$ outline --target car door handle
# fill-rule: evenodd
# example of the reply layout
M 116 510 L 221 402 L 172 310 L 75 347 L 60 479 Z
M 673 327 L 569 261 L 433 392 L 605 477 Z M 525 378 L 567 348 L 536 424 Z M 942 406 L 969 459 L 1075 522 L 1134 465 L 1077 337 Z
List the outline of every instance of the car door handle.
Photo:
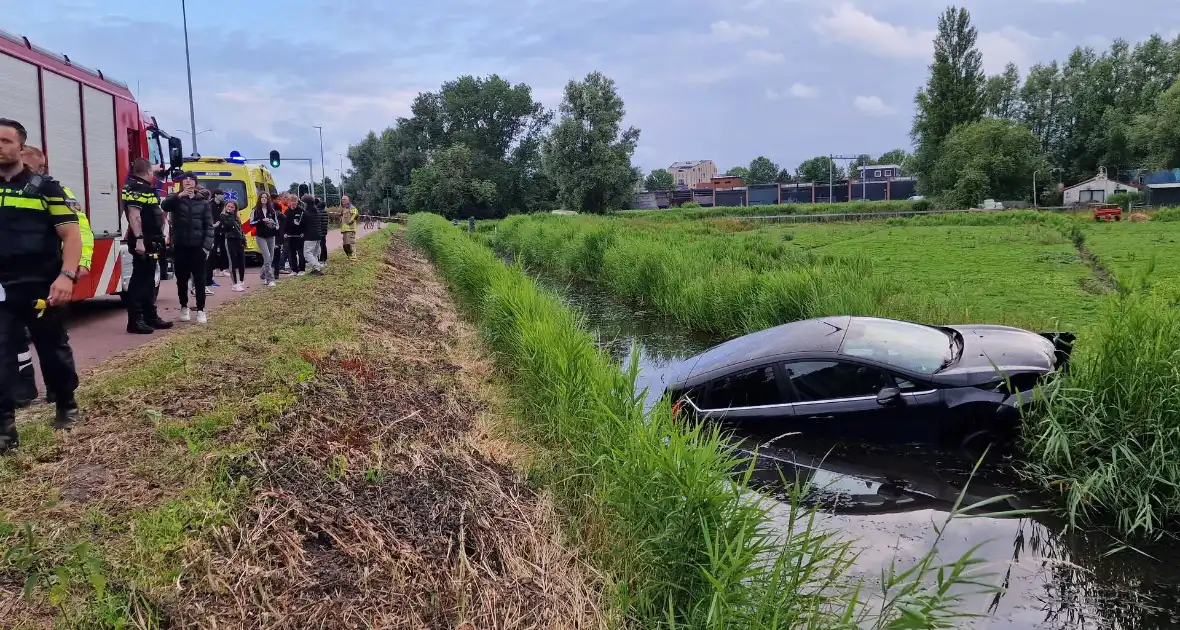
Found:
M 817 420 L 822 421 L 835 420 L 835 416 L 831 415 L 813 415 L 806 418 L 808 420 Z

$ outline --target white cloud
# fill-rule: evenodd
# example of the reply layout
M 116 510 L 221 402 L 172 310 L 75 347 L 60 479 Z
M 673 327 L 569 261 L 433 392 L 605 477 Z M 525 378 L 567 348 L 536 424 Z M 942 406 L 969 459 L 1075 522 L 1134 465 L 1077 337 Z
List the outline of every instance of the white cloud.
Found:
M 806 99 L 816 98 L 819 94 L 818 88 L 801 83 L 795 82 L 790 88 L 789 93 L 793 98 Z
M 933 42 L 937 30 L 896 25 L 877 18 L 846 2 L 835 6 L 830 13 L 815 20 L 811 25 L 814 31 L 827 40 L 850 45 L 880 57 L 929 61 L 933 53 Z M 984 70 L 989 73 L 998 73 L 1009 61 L 1026 70 L 1031 62 L 1031 50 L 1040 44 L 1041 39 L 1023 30 L 1010 26 L 1006 26 L 998 30 L 979 33 L 977 45 L 983 57 Z
M 772 88 L 765 88 L 765 98 L 768 100 L 777 100 L 781 96 L 778 91 Z
M 855 107 L 862 112 L 871 116 L 887 116 L 892 114 L 894 110 L 882 101 L 881 97 L 875 96 L 857 96 L 854 101 Z
M 769 35 L 769 31 L 766 27 L 725 20 L 719 20 L 711 24 L 711 33 L 717 40 L 727 42 L 738 42 L 753 39 L 763 39 Z
M 754 63 L 767 64 L 778 64 L 785 61 L 785 56 L 779 52 L 772 52 L 759 49 L 746 51 L 746 59 Z

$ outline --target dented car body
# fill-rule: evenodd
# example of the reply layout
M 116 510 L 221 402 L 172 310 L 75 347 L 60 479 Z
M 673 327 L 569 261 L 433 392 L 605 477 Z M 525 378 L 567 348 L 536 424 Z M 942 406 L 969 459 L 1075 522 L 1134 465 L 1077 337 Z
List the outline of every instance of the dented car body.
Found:
M 906 441 L 968 441 L 978 437 L 1007 438 L 1019 427 L 1020 407 L 1033 401 L 1035 387 L 1053 387 L 1056 375 L 1067 367 L 1074 339 L 1071 333 L 1036 333 L 1006 326 L 978 325 L 933 326 L 882 318 L 838 316 L 793 322 L 731 340 L 683 362 L 672 375 L 666 392 L 678 409 L 700 417 L 715 419 L 749 430 Z

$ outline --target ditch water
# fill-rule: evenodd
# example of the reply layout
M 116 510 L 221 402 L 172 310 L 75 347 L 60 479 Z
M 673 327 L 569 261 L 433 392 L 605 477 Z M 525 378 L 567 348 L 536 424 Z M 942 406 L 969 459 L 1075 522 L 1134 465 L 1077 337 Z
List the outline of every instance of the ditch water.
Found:
M 1160 629 L 1180 626 L 1180 543 L 1142 545 L 1130 550 L 1111 534 L 1092 532 L 1064 534 L 1064 521 L 1051 513 L 1039 513 L 1030 517 L 995 517 L 984 514 L 954 519 L 943 531 L 939 559 L 952 562 L 979 544 L 976 556 L 985 560 L 990 583 L 999 583 L 1006 589 L 998 595 L 981 595 L 965 601 L 964 610 L 988 615 L 969 624 L 979 629 Z M 853 541 L 860 554 L 853 574 L 871 588 L 880 583 L 881 570 L 895 560 L 902 571 L 916 563 L 930 548 L 962 489 L 968 488 L 963 506 L 991 497 L 1010 495 L 1009 499 L 988 507 L 991 512 L 1037 509 L 1048 505 L 1022 486 L 1001 460 L 982 466 L 972 479 L 973 461 L 927 447 L 880 447 L 867 444 L 803 442 L 799 436 L 780 438 L 768 446 L 762 436 L 740 436 L 744 447 L 759 446 L 761 462 L 773 461 L 778 469 L 758 474 L 759 490 L 772 497 L 785 497 L 782 479 L 811 480 L 822 525 Z M 581 314 L 602 348 L 626 362 L 635 347 L 640 353 L 639 387 L 649 390 L 648 401 L 660 396 L 669 370 L 680 361 L 722 341 L 684 332 L 653 313 L 639 312 L 588 286 L 568 286 L 543 278 L 539 281 L 557 292 Z

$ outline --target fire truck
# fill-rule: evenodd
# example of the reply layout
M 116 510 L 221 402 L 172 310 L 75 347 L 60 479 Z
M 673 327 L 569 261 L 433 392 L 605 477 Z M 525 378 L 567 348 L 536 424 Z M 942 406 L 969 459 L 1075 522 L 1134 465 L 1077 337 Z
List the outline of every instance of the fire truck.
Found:
M 120 204 L 121 190 L 133 159 L 143 157 L 160 166 L 162 175 L 178 170 L 184 162 L 181 141 L 160 131 L 154 118 L 144 117 L 126 83 L 33 44 L 26 38 L 0 30 L 0 115 L 21 122 L 28 131 L 27 145 L 41 149 L 48 159 L 50 175 L 72 190 L 88 217 L 96 239 L 90 275 L 79 280 L 73 294 L 74 301 L 112 295 L 123 295 L 131 274 L 131 257 L 123 241 L 124 219 Z

